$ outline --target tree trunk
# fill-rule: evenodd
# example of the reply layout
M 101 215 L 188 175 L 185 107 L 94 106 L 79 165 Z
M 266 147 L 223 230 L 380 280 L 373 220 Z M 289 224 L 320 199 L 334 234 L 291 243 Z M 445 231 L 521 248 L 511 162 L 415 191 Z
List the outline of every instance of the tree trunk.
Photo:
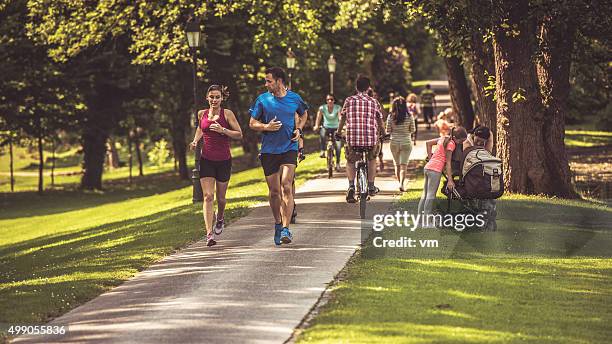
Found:
M 544 142 L 544 148 L 547 159 L 545 161 L 551 173 L 550 178 L 556 182 L 555 195 L 561 197 L 570 198 L 577 198 L 578 196 L 571 183 L 571 174 L 564 141 L 565 123 L 565 118 L 567 111 L 567 101 L 570 91 L 570 84 L 569 79 L 570 75 L 571 55 L 575 32 L 575 27 L 564 18 L 554 18 L 547 15 L 540 24 L 539 34 L 541 53 L 537 66 L 537 72 L 543 101 L 545 117 L 542 134 Z
M 39 157 L 38 190 L 38 194 L 41 195 L 43 194 L 44 180 L 43 171 L 44 173 L 44 166 L 43 143 L 43 139 L 42 126 L 40 118 L 38 118 L 38 124 L 39 128 L 38 133 L 38 149 Z
M 129 183 L 131 186 L 133 177 L 132 171 L 133 165 L 132 146 L 132 135 L 131 130 L 128 134 L 127 140 L 128 142 L 128 156 L 129 162 L 128 160 L 129 168 Z
M 12 137 L 9 137 L 9 141 L 10 169 L 10 184 L 11 192 L 14 192 L 15 179 L 14 178 L 14 160 L 13 145 L 13 141 Z
M 134 142 L 137 158 L 139 166 L 139 176 L 144 176 L 143 169 L 143 165 L 141 152 L 140 147 L 140 141 L 138 135 L 138 133 L 134 138 Z
M 501 26 L 495 27 L 493 44 L 496 69 L 496 92 L 498 121 L 497 144 L 497 152 L 503 163 L 505 188 L 512 193 L 555 195 L 555 181 L 549 177 L 553 175 L 545 161 L 547 160 L 542 133 L 544 117 L 536 72 L 532 59 L 534 51 L 535 26 L 525 18 L 524 13 L 528 13 L 528 0 L 513 1 L 508 0 L 500 5 L 507 7 L 509 13 L 507 25 L 515 32 L 508 32 Z
M 97 127 L 91 127 L 88 121 L 82 135 L 84 157 L 83 161 L 84 167 L 84 172 L 81 183 L 81 188 L 89 190 L 102 190 L 102 176 L 104 167 L 104 163 L 106 151 L 106 142 L 108 138 L 108 134 L 104 131 Z
M 186 155 L 186 148 L 187 144 L 185 138 L 186 132 L 186 128 L 189 122 L 189 115 L 183 116 L 175 115 L 171 117 L 171 129 L 173 149 L 175 159 L 178 160 L 179 169 L 179 178 L 183 180 L 190 180 L 190 175 L 187 164 Z
M 469 130 L 473 128 L 474 117 L 474 113 L 470 98 L 470 92 L 465 75 L 465 72 L 460 59 L 454 56 L 452 57 L 446 57 L 445 60 L 447 71 L 451 100 L 453 105 L 453 109 L 458 116 L 459 124 Z
M 491 94 L 487 95 L 485 88 L 488 84 L 488 76 L 495 76 L 495 68 L 491 43 L 484 43 L 479 35 L 475 35 L 472 39 L 472 45 L 470 50 L 471 72 L 472 81 L 476 90 L 475 95 L 478 112 L 477 113 L 479 124 L 488 127 L 491 131 L 492 137 L 496 140 L 497 126 L 497 116 L 496 105 Z M 496 143 L 494 140 L 494 148 Z
M 55 139 L 53 138 L 51 139 L 52 149 L 51 170 L 51 186 L 54 186 L 54 172 L 55 168 L 56 152 L 56 148 Z
M 117 80 L 109 79 L 108 71 L 113 68 L 109 66 L 99 66 L 102 68 L 92 75 L 93 82 L 92 89 L 85 93 L 85 100 L 87 104 L 88 110 L 82 123 L 82 139 L 84 158 L 83 156 L 84 173 L 81 180 L 81 188 L 91 190 L 95 189 L 102 190 L 102 179 L 104 168 L 105 157 L 107 150 L 107 142 L 110 136 L 111 130 L 118 125 L 116 114 L 121 111 L 121 103 L 125 92 L 116 86 Z
M 109 138 L 110 155 L 111 159 L 109 166 L 111 169 L 118 168 L 120 165 L 120 160 L 118 151 L 117 151 L 114 138 L 111 135 Z

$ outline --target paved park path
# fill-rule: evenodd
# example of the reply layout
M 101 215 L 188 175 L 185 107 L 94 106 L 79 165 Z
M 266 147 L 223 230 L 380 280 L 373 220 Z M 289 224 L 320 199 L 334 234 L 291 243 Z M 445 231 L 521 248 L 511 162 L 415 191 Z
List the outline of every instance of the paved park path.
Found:
M 344 199 L 347 182 L 342 173 L 333 179 L 319 178 L 308 181 L 297 190 L 298 223 L 292 226 L 295 244 L 274 247 L 271 214 L 268 204 L 260 204 L 246 216 L 228 225 L 217 246 L 208 249 L 204 241 L 199 241 L 169 256 L 117 287 L 52 321 L 49 325 L 66 325 L 69 332 L 63 336 L 41 336 L 16 338 L 15 343 L 284 343 L 317 301 L 327 286 L 344 266 L 361 242 L 361 223 L 357 204 L 347 204 Z M 368 203 L 368 214 L 385 211 L 395 196 L 396 185 L 390 175 L 391 162 L 387 161 L 387 169 L 377 184 L 383 191 Z M 318 159 L 317 154 L 310 154 L 308 159 Z
M 291 227 L 294 234 L 294 244 L 274 247 L 271 213 L 267 204 L 259 204 L 246 216 L 228 225 L 217 246 L 208 249 L 204 241 L 199 241 L 169 256 L 117 287 L 49 323 L 49 325 L 65 325 L 68 331 L 66 335 L 23 337 L 15 339 L 15 343 L 282 343 L 290 339 L 294 330 L 316 303 L 328 285 L 345 265 L 361 243 L 361 223 L 357 204 L 346 204 L 345 197 L 347 182 L 343 172 L 330 179 L 323 177 L 310 180 L 297 190 L 298 223 Z M 391 153 L 385 144 L 385 169 L 376 180 L 381 192 L 368 203 L 368 218 L 377 213 L 385 213 L 397 195 L 397 185 L 392 175 Z M 419 140 L 413 152 L 412 159 L 423 159 L 425 154 L 423 139 L 432 137 L 432 131 L 425 135 L 426 129 L 420 125 Z M 310 154 L 308 159 L 318 159 L 317 154 Z

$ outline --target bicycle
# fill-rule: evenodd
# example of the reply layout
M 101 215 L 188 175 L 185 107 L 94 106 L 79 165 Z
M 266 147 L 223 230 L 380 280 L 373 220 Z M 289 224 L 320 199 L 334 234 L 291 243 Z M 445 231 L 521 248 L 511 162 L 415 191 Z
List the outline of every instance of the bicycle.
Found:
M 334 169 L 339 170 L 339 164 L 337 167 L 335 161 L 336 161 L 335 152 L 336 146 L 335 131 L 327 130 L 327 138 L 326 153 L 327 163 L 328 177 L 330 180 L 333 176 Z
M 352 147 L 353 151 L 359 154 L 359 159 L 355 162 L 356 170 L 356 194 L 360 209 L 360 218 L 365 220 L 367 203 L 370 198 L 368 186 L 368 164 L 367 155 L 374 147 Z M 390 134 L 386 134 L 380 138 L 381 143 L 390 138 Z M 345 138 L 341 139 L 345 142 Z

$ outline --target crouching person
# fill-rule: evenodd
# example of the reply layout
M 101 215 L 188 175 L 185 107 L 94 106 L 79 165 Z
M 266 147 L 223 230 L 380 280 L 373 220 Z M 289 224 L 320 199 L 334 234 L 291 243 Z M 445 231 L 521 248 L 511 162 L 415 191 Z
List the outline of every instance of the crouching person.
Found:
M 483 149 L 483 148 L 492 155 L 493 145 L 493 140 L 489 128 L 481 126 L 476 126 L 463 145 L 464 155 L 468 159 L 465 159 L 464 164 L 469 158 L 467 155 L 468 152 L 478 148 Z M 481 229 L 485 231 L 496 231 L 497 227 L 496 222 L 496 217 L 497 213 L 496 208 L 496 202 L 494 198 L 486 198 L 484 199 L 475 199 L 473 200 L 475 208 L 477 209 L 484 215 L 486 223 Z M 503 180 L 500 175 L 499 180 L 492 182 L 500 185 L 491 185 L 491 187 L 486 187 L 481 194 L 487 193 L 485 192 L 493 193 L 495 188 L 500 189 L 494 197 L 499 197 L 503 192 Z M 501 161 L 499 161 L 500 167 L 499 172 L 501 175 Z

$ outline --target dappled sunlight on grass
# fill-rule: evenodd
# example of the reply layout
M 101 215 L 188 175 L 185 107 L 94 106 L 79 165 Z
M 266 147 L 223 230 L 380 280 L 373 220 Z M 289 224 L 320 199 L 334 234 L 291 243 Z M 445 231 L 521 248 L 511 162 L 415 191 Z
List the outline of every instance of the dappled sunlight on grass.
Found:
M 508 194 L 497 201 L 497 232 L 481 232 L 470 230 L 459 232 L 449 229 L 417 230 L 413 232 L 404 227 L 385 228 L 382 233 L 385 239 L 397 239 L 405 235 L 415 239 L 437 239 L 441 243 L 437 249 L 375 248 L 368 240 L 359 256 L 350 262 L 343 277 L 331 290 L 330 300 L 298 338 L 298 343 L 327 343 L 332 342 L 375 343 L 606 343 L 609 339 L 609 325 L 612 321 L 608 306 L 612 300 L 612 230 L 612 211 L 603 204 L 585 201 Z M 392 210 L 415 212 L 423 181 L 420 177 L 409 185 L 416 190 L 403 194 Z M 439 195 L 438 210 L 446 210 L 446 200 Z
M 118 181 L 117 187 L 111 183 L 106 191 L 91 193 L 76 191 L 53 191 L 42 197 L 30 196 L 24 193 L 5 194 L 3 211 L 0 217 L 0 305 L 0 323 L 40 323 L 62 314 L 129 278 L 175 250 L 203 237 L 202 203 L 192 204 L 191 198 L 192 186 L 170 174 L 159 173 L 135 180 L 133 188 L 125 189 L 124 180 Z M 248 212 L 249 208 L 258 203 L 267 201 L 268 192 L 261 166 L 233 173 L 228 192 L 225 218 L 228 223 Z M 308 159 L 298 167 L 296 185 L 301 185 L 306 180 L 322 172 L 325 161 L 321 159 Z
M 612 144 L 612 132 L 595 131 L 575 130 L 566 130 L 565 135 L 565 143 L 567 147 L 591 147 L 602 146 Z
M 426 341 L 449 343 L 473 342 L 477 343 L 504 342 L 556 343 L 567 342 L 605 342 L 610 316 L 605 307 L 612 295 L 610 280 L 612 265 L 610 260 L 599 259 L 597 264 L 583 266 L 580 259 L 529 259 L 499 260 L 476 259 L 461 263 L 451 259 L 433 260 L 402 260 L 393 258 L 356 260 L 348 269 L 348 277 L 334 288 L 332 298 L 312 324 L 301 336 L 299 342 L 312 342 L 347 341 L 359 343 L 382 342 L 416 343 Z M 582 273 L 603 277 L 603 279 L 588 279 L 576 275 L 576 269 Z
M 317 326 L 318 330 L 316 333 L 309 333 L 304 335 L 302 342 L 307 343 L 325 343 L 334 342 L 367 343 L 428 343 L 432 342 L 443 343 L 451 343 L 455 342 L 466 343 L 504 343 L 512 340 L 536 342 L 540 337 L 530 335 L 467 327 L 436 325 L 425 325 L 408 322 L 397 322 L 385 323 L 373 322 L 365 326 L 354 324 L 345 324 L 341 326 Z M 448 314 L 438 312 L 437 314 L 451 318 Z

